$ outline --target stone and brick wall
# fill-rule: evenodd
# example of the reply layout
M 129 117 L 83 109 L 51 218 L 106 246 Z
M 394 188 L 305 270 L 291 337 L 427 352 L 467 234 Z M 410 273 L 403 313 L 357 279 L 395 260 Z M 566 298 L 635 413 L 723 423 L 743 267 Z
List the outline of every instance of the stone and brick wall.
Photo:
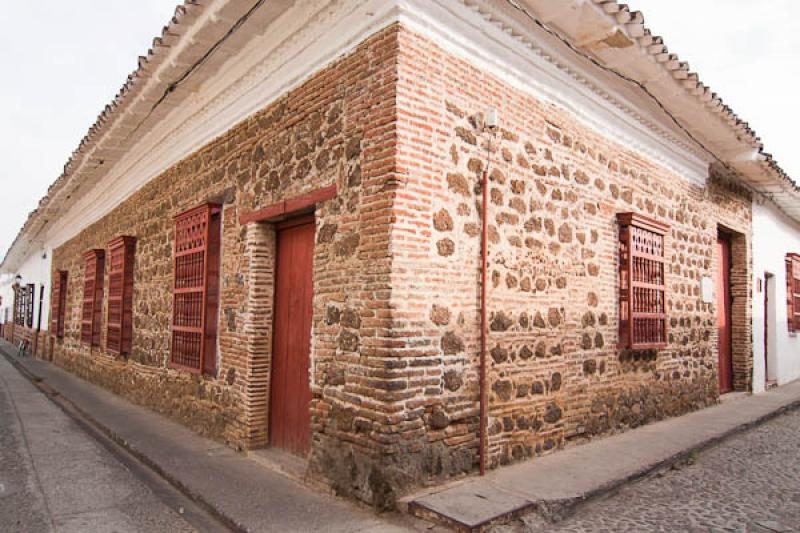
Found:
M 3 325 L 2 336 L 4 340 L 17 346 L 20 341 L 26 341 L 27 345 L 27 353 L 32 356 L 46 359 L 48 357 L 50 345 L 48 333 L 44 330 L 38 331 L 34 328 L 19 325 L 12 322 L 8 322 Z
M 266 445 L 267 435 L 275 233 L 271 223 L 240 223 L 240 214 L 335 184 L 339 194 L 317 207 L 310 383 L 312 440 L 308 473 L 338 491 L 384 508 L 414 486 L 473 471 L 477 465 L 480 218 L 478 179 L 488 161 L 480 114 L 491 106 L 499 108 L 503 128 L 491 143 L 490 238 L 490 464 L 494 466 L 711 404 L 718 398 L 714 307 L 699 300 L 700 279 L 715 272 L 714 246 L 719 225 L 734 232 L 736 306 L 750 301 L 750 200 L 719 176 L 703 188 L 591 131 L 570 113 L 524 94 L 443 51 L 435 44 L 396 25 L 380 32 L 282 98 L 154 179 L 107 215 L 53 252 L 53 270 L 68 270 L 66 336 L 54 346 L 54 361 L 75 373 L 240 449 Z M 193 375 L 168 368 L 172 293 L 173 215 L 207 201 L 224 202 L 218 376 Z M 617 351 L 617 239 L 615 217 L 619 211 L 637 211 L 668 223 L 669 347 L 657 352 Z M 101 346 L 92 349 L 79 342 L 83 277 L 82 253 L 123 234 L 135 236 L 133 351 L 127 359 L 113 356 L 105 350 L 105 316 Z M 737 388 L 749 387 L 748 356 L 742 347 L 737 356 Z M 749 346 L 749 317 L 739 321 L 741 342 Z
M 586 127 L 577 116 L 521 92 L 450 55 L 421 35 L 400 33 L 398 159 L 403 186 L 395 208 L 398 218 L 393 234 L 393 307 L 396 317 L 397 375 L 403 377 L 404 428 L 394 436 L 402 461 L 416 463 L 424 480 L 471 470 L 477 461 L 480 243 L 480 178 L 490 154 L 489 233 L 490 466 L 494 466 L 713 404 L 718 397 L 715 307 L 700 300 L 701 278 L 716 275 L 714 249 L 719 228 L 733 231 L 734 359 L 737 390 L 750 387 L 750 238 L 751 216 L 749 195 L 716 175 L 703 188 Z M 664 350 L 639 352 L 618 350 L 618 231 L 615 215 L 629 210 L 647 215 L 670 225 L 667 241 L 669 344 Z M 494 139 L 482 130 L 482 113 L 492 106 L 499 110 L 501 128 Z
M 240 214 L 334 184 L 339 195 L 316 208 L 317 244 L 314 260 L 314 306 L 311 365 L 313 443 L 310 473 L 365 499 L 370 499 L 370 467 L 356 474 L 348 470 L 344 480 L 330 479 L 332 457 L 373 457 L 381 455 L 381 434 L 370 429 L 390 417 L 383 397 L 391 387 L 384 380 L 384 360 L 390 347 L 388 241 L 393 169 L 397 27 L 390 27 L 366 40 L 352 52 L 266 108 L 157 177 L 108 214 L 53 252 L 53 271 L 68 270 L 66 335 L 55 343 L 54 360 L 58 364 L 133 401 L 174 418 L 201 433 L 242 449 L 266 444 L 274 235 L 271 224 L 240 224 Z M 223 213 L 218 376 L 196 376 L 168 367 L 172 299 L 174 215 L 207 201 L 223 202 Z M 132 354 L 118 358 L 106 351 L 106 308 L 103 312 L 103 337 L 99 348 L 80 343 L 80 331 L 84 250 L 103 247 L 119 234 L 137 237 L 134 274 Z M 320 449 L 332 455 L 320 458 Z

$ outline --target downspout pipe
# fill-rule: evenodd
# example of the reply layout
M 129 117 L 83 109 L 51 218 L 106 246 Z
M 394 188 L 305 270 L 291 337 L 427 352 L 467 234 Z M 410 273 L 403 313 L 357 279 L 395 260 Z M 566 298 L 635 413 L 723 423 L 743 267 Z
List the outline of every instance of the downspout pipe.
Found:
M 487 328 L 488 301 L 487 296 L 488 261 L 488 206 L 489 168 L 491 161 L 491 139 L 487 139 L 487 145 L 486 164 L 482 176 L 481 191 L 482 195 L 481 212 L 482 229 L 481 250 L 481 283 L 480 306 L 480 357 L 479 380 L 479 460 L 480 476 L 485 475 L 486 469 L 488 442 L 488 393 Z M 491 108 L 487 113 L 484 125 L 484 130 L 494 134 L 497 129 L 497 111 Z
M 488 438 L 487 431 L 488 390 L 487 377 L 487 311 L 488 231 L 487 209 L 488 191 L 488 161 L 482 176 L 482 204 L 481 208 L 482 230 L 481 255 L 481 284 L 480 307 L 480 358 L 479 389 L 480 393 L 479 404 L 479 415 L 480 419 L 479 428 L 480 433 L 479 444 L 480 476 L 485 475 L 486 469 L 487 442 Z

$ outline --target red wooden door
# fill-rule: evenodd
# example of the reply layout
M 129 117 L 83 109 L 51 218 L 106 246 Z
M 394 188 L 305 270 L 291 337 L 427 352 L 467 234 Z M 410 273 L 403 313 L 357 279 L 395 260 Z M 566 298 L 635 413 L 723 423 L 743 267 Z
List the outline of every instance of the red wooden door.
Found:
M 731 264 L 730 241 L 724 237 L 719 236 L 717 246 L 718 271 L 717 276 L 717 291 L 718 343 L 718 372 L 720 393 L 725 393 L 733 390 L 732 340 L 731 313 L 730 268 Z
M 310 442 L 310 410 L 309 359 L 313 293 L 312 274 L 315 226 L 313 216 L 294 219 L 281 224 L 277 229 L 275 298 L 274 309 L 269 437 L 271 444 L 297 454 L 303 454 L 308 451 Z

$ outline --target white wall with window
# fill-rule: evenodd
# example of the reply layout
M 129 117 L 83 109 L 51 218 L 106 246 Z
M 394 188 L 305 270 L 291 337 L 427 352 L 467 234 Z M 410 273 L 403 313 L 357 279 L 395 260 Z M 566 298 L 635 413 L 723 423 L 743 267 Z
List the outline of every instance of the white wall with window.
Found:
M 763 391 L 766 384 L 782 384 L 800 378 L 800 332 L 791 332 L 788 324 L 786 255 L 790 253 L 800 254 L 800 225 L 787 217 L 771 202 L 758 199 L 753 204 L 753 237 L 752 241 L 753 271 L 755 278 L 753 300 L 753 349 L 754 363 L 753 388 L 755 392 Z
M 7 274 L 0 274 L 0 323 L 9 323 L 13 322 L 13 307 L 14 303 L 13 294 L 13 274 L 5 273 Z
M 50 274 L 52 250 L 48 249 L 39 249 L 28 255 L 17 270 L 13 272 L 3 272 L 0 276 L 0 296 L 3 300 L 0 304 L 0 322 L 11 323 L 14 319 L 14 285 L 19 277 L 20 286 L 24 288 L 31 284 L 34 285 L 32 304 L 32 329 L 38 328 L 41 313 L 41 330 L 48 330 L 48 321 L 51 283 Z

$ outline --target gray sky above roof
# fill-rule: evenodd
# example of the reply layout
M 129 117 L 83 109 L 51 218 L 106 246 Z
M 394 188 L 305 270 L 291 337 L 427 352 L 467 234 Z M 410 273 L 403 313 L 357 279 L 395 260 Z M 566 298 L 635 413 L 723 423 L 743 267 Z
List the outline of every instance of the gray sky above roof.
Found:
M 127 0 L 47 0 L 38 2 L 6 2 L 3 9 L 7 23 L 0 35 L 0 69 L 4 74 L 0 90 L 0 185 L 0 258 L 7 250 L 26 218 L 53 181 L 61 174 L 63 166 L 101 110 L 114 96 L 142 55 L 174 11 L 177 0 L 137 0 L 134 5 Z M 647 28 L 664 38 L 669 50 L 678 54 L 739 116 L 750 123 L 781 166 L 796 180 L 800 174 L 800 156 L 793 125 L 800 123 L 800 107 L 795 92 L 800 83 L 800 63 L 795 54 L 800 45 L 800 33 L 794 30 L 800 19 L 800 3 L 795 0 L 773 0 L 763 3 L 741 0 L 631 0 L 631 8 L 643 11 Z

